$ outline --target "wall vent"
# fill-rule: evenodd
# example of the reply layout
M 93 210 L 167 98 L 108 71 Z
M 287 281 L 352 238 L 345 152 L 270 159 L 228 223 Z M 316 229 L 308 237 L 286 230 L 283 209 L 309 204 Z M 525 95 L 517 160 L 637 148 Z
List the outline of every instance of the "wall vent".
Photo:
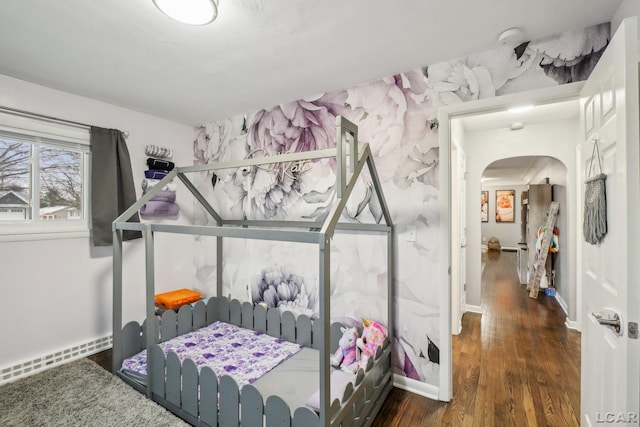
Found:
M 52 353 L 18 364 L 0 369 L 0 385 L 20 379 L 69 362 L 75 360 L 103 351 L 112 347 L 112 336 L 108 336 L 88 342 Z

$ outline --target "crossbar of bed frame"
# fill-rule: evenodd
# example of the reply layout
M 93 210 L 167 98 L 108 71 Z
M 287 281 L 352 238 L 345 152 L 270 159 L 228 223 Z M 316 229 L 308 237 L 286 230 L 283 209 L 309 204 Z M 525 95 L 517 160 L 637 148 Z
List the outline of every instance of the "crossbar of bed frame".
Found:
M 330 414 L 330 369 L 329 365 L 330 347 L 329 336 L 330 302 L 330 251 L 331 239 L 336 229 L 362 231 L 387 232 L 388 299 L 387 320 L 389 339 L 393 342 L 394 315 L 393 310 L 393 289 L 395 273 L 395 249 L 393 225 L 368 143 L 363 145 L 362 152 L 358 152 L 357 126 L 339 115 L 336 119 L 337 138 L 336 148 L 278 155 L 227 162 L 176 168 L 170 172 L 113 222 L 114 245 L 113 254 L 114 353 L 113 364 L 114 372 L 118 370 L 122 362 L 122 342 L 118 335 L 122 329 L 122 230 L 142 230 L 145 242 L 146 276 L 146 311 L 148 320 L 155 317 L 155 292 L 153 234 L 157 232 L 217 236 L 217 295 L 222 295 L 222 237 L 286 241 L 318 244 L 319 251 L 320 317 L 318 332 L 321 362 L 320 367 L 320 425 L 328 426 L 334 414 Z M 336 180 L 337 194 L 336 200 L 324 222 L 286 221 L 249 221 L 226 220 L 220 216 L 184 174 L 188 173 L 326 158 L 337 157 L 338 167 Z M 215 221 L 216 226 L 191 226 L 126 222 L 176 176 L 180 179 Z M 382 210 L 385 224 L 352 224 L 338 223 L 341 215 L 365 164 L 371 174 L 372 184 Z M 147 348 L 151 347 L 158 339 L 155 322 L 148 322 Z M 248 226 L 305 228 L 299 231 L 247 228 Z M 349 160 L 349 170 L 347 170 L 347 156 Z M 352 141 L 348 142 L 348 135 L 352 137 Z M 151 375 L 148 380 L 154 381 Z

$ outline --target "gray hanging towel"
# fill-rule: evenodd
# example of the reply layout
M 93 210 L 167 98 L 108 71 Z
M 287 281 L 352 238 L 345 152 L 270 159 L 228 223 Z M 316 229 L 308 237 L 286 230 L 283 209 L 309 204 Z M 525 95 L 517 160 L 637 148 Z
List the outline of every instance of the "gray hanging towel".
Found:
M 602 169 L 597 139 L 595 141 L 588 174 L 589 178 L 585 180 L 586 187 L 585 190 L 585 197 L 583 227 L 583 234 L 586 242 L 594 245 L 598 243 L 603 239 L 607 232 L 606 191 L 606 174 L 602 173 Z M 600 173 L 591 177 L 591 172 L 593 159 L 597 155 Z

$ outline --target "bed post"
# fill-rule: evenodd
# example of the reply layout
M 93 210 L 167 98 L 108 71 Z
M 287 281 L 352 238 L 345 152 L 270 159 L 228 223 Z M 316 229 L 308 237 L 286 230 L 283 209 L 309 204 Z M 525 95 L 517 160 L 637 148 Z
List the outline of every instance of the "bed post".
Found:
M 355 171 L 356 164 L 358 160 L 358 130 L 357 126 L 342 116 L 336 116 L 336 157 L 338 170 L 336 176 L 337 199 L 341 199 L 348 181 Z M 349 156 L 349 169 L 347 174 L 346 161 L 347 153 Z M 347 140 L 347 135 L 351 135 L 353 140 L 350 144 Z M 345 148 L 345 142 L 349 146 Z
M 123 360 L 122 351 L 122 243 L 122 230 L 117 230 L 114 224 L 113 229 L 113 277 L 112 302 L 113 306 L 112 321 L 112 335 L 113 339 L 112 348 L 112 372 L 115 373 L 120 369 Z
M 327 234 L 323 234 L 319 243 L 319 283 L 320 287 L 319 294 L 320 335 L 320 368 L 319 372 L 320 380 L 320 426 L 329 426 L 329 409 L 331 404 L 330 397 L 330 308 L 330 236 Z
M 221 298 L 223 295 L 223 238 L 217 235 L 216 240 L 216 297 Z
M 143 236 L 145 244 L 146 290 L 146 338 L 147 360 L 147 366 L 152 366 L 150 358 L 151 353 L 150 350 L 153 345 L 157 343 L 158 332 L 157 331 L 157 323 L 155 320 L 155 282 L 154 259 L 154 236 L 150 224 L 146 224 L 143 232 Z M 152 397 L 152 391 L 151 384 L 153 384 L 153 370 L 149 369 L 147 373 L 147 385 L 146 390 L 148 399 Z
M 387 260 L 388 264 L 387 269 L 387 326 L 388 324 L 387 332 L 388 338 L 391 345 L 394 345 L 394 327 L 395 322 L 394 313 L 394 289 L 395 267 L 395 231 L 392 224 L 389 228 L 387 236 Z M 391 352 L 391 364 L 393 367 L 393 352 Z

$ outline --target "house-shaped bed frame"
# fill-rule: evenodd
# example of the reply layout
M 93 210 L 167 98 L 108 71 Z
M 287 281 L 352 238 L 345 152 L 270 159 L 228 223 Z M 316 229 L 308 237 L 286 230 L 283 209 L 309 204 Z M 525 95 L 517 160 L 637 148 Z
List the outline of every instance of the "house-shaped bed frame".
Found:
M 263 419 L 272 426 L 325 426 L 370 425 L 392 386 L 391 344 L 393 340 L 394 229 L 368 143 L 358 146 L 357 126 L 339 115 L 336 119 L 336 148 L 176 168 L 113 222 L 113 371 L 136 388 L 194 425 L 263 425 Z M 212 371 L 199 373 L 189 359 L 182 366 L 173 353 L 165 358 L 157 343 L 198 328 L 217 320 L 225 321 L 318 349 L 320 357 L 319 375 L 320 407 L 319 415 L 307 408 L 299 408 L 292 414 L 282 399 L 272 396 L 265 400 L 249 384 L 239 390 L 224 375 L 218 379 Z M 378 232 L 387 234 L 387 339 L 367 368 L 358 371 L 354 386 L 348 385 L 341 400 L 330 401 L 330 356 L 336 348 L 340 333 L 338 324 L 330 325 L 330 257 L 331 239 L 335 230 Z M 325 221 L 282 221 L 228 220 L 221 217 L 187 177 L 188 173 L 306 161 L 334 157 L 337 163 L 336 198 Z M 247 302 L 229 301 L 222 296 L 223 238 L 257 239 L 315 244 L 319 249 L 319 318 L 313 320 L 303 315 L 297 317 Z M 200 302 L 193 307 L 184 305 L 178 312 L 166 311 L 160 320 L 155 313 L 154 233 L 172 233 L 211 236 L 217 236 L 217 297 L 210 298 L 207 304 Z M 179 178 L 215 221 L 216 226 L 198 226 L 127 222 L 142 206 L 175 177 Z M 144 325 L 131 321 L 122 329 L 122 236 L 124 230 L 141 230 L 144 239 L 146 260 L 146 320 Z M 341 223 L 339 219 L 365 165 L 369 171 L 373 188 L 381 206 L 385 224 Z M 140 384 L 120 372 L 123 359 L 148 348 L 148 371 L 146 384 Z M 200 403 L 207 395 L 212 399 L 209 404 Z

